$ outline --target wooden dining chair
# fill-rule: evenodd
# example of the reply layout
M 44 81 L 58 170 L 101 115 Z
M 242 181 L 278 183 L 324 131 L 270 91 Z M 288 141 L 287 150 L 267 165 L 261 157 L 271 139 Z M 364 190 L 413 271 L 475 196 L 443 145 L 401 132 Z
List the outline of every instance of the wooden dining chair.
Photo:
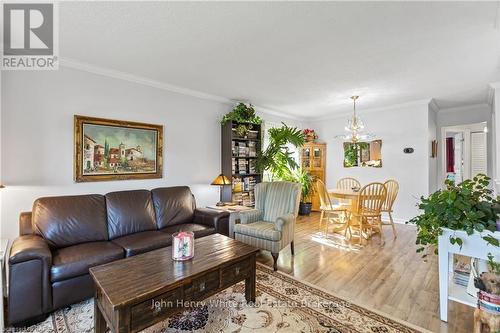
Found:
M 390 225 L 392 227 L 394 238 L 397 238 L 397 234 L 394 223 L 392 215 L 393 209 L 393 205 L 397 197 L 399 189 L 399 184 L 396 180 L 390 179 L 385 182 L 384 184 L 386 188 L 387 192 L 386 200 L 385 200 L 381 210 L 382 213 L 387 213 L 389 217 L 389 222 L 387 223 L 382 222 L 382 226 Z
M 354 188 L 355 187 L 360 188 L 361 186 L 360 182 L 354 178 L 349 177 L 345 177 L 338 180 L 336 186 L 339 189 L 348 189 L 350 190 Z
M 338 180 L 336 186 L 337 189 L 347 190 L 351 190 L 354 188 L 360 189 L 361 185 L 359 181 L 354 178 L 349 177 L 345 177 Z M 339 204 L 342 206 L 347 206 L 351 205 L 350 200 L 344 199 L 339 199 Z
M 327 237 L 329 223 L 332 223 L 336 225 L 341 225 L 346 228 L 347 227 L 345 215 L 345 208 L 338 205 L 334 205 L 331 200 L 324 182 L 318 179 L 316 183 L 317 189 L 319 195 L 320 201 L 320 208 L 321 212 L 319 226 L 320 230 L 324 220 L 326 221 L 325 226 L 325 237 Z
M 382 228 L 381 209 L 386 199 L 387 193 L 387 189 L 383 183 L 374 182 L 366 185 L 359 191 L 357 203 L 357 209 L 353 213 L 354 217 L 350 219 L 349 228 L 359 228 L 360 243 L 362 238 L 368 239 L 376 231 L 380 232 L 381 242 L 382 246 L 384 243 Z M 370 233 L 369 237 L 362 234 L 369 231 Z M 352 236 L 352 230 L 350 232 Z

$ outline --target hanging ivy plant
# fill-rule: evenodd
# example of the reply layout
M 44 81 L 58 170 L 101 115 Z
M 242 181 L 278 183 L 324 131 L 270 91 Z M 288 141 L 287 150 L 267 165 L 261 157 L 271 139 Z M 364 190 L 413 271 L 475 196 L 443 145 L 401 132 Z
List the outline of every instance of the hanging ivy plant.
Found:
M 427 198 L 422 197 L 419 207 L 423 212 L 408 222 L 417 225 L 417 235 L 416 244 L 420 246 L 416 252 L 423 252 L 423 258 L 427 255 L 425 250 L 429 248 L 435 249 L 433 253 L 437 254 L 438 237 L 443 234 L 443 228 L 465 231 L 469 236 L 475 232 L 481 233 L 485 231 L 496 232 L 496 221 L 499 217 L 500 211 L 500 197 L 494 197 L 493 192 L 489 187 L 490 178 L 483 174 L 479 174 L 472 179 L 466 180 L 457 185 L 451 180 L 445 180 L 445 189 L 436 191 Z M 499 247 L 499 240 L 490 235 L 481 236 L 487 243 Z M 463 245 L 463 240 L 459 237 L 451 236 L 450 240 L 451 244 Z
M 232 111 L 224 115 L 221 121 L 223 125 L 230 121 L 241 123 L 257 124 L 258 125 L 262 123 L 262 119 L 255 114 L 255 110 L 251 104 L 247 105 L 240 102 L 234 107 Z

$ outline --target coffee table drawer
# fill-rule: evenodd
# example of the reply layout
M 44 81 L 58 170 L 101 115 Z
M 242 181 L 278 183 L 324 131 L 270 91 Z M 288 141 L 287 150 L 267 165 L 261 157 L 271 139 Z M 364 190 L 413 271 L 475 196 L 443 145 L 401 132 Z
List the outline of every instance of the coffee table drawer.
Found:
M 252 268 L 252 263 L 251 259 L 245 259 L 222 269 L 221 273 L 222 275 L 222 286 L 225 287 L 233 284 L 238 281 L 247 278 L 251 272 Z
M 216 270 L 198 278 L 194 280 L 189 284 L 184 287 L 184 299 L 188 301 L 191 300 L 202 300 L 205 295 L 217 290 L 219 287 L 220 278 L 219 280 L 219 270 Z
M 178 300 L 180 300 L 179 304 L 182 304 L 182 288 L 178 288 L 136 305 L 131 308 L 131 329 L 134 331 L 147 327 L 153 322 L 162 320 L 170 315 L 178 306 Z

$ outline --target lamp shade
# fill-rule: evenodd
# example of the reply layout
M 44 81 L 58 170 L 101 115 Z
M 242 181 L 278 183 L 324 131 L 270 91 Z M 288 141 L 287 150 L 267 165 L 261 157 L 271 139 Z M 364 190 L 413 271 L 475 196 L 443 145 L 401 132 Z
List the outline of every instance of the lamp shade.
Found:
M 223 174 L 219 174 L 213 181 L 211 184 L 212 185 L 220 185 L 218 186 L 226 185 L 230 185 L 231 183 L 228 178 L 224 175 Z

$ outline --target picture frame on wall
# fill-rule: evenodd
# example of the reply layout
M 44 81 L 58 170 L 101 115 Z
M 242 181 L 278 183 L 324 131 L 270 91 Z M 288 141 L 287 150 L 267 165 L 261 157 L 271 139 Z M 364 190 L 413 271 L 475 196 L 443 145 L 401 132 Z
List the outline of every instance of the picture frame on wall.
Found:
M 122 180 L 163 178 L 163 126 L 143 123 L 74 115 L 74 181 L 79 182 L 88 182 Z

